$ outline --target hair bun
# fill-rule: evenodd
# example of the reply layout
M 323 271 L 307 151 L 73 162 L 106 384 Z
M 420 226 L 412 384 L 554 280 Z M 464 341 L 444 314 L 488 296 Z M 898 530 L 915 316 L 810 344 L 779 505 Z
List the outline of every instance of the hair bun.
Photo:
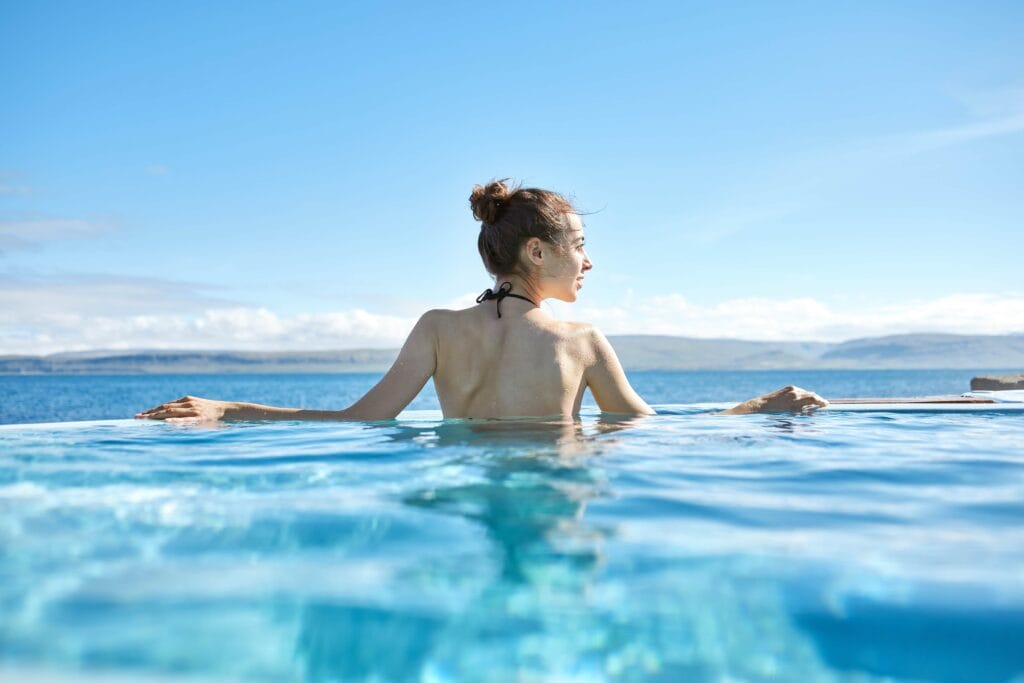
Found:
M 498 218 L 510 196 L 511 192 L 504 180 L 497 180 L 489 183 L 485 186 L 475 185 L 470 196 L 470 204 L 474 218 L 484 224 L 493 224 Z

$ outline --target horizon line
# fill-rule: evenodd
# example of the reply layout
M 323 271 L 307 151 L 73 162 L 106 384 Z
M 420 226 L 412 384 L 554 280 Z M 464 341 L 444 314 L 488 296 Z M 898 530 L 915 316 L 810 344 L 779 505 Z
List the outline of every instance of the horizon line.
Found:
M 201 347 L 143 347 L 121 348 L 98 347 L 82 349 L 71 349 L 41 354 L 30 354 L 0 351 L 0 358 L 44 358 L 69 354 L 99 354 L 178 353 L 236 353 L 277 354 L 330 353 L 364 351 L 396 351 L 401 348 L 401 344 L 385 346 L 366 346 L 296 349 L 260 349 Z M 793 339 L 785 340 L 755 339 L 739 337 L 704 337 L 646 333 L 619 333 L 605 335 L 610 339 L 630 337 L 640 337 L 712 342 L 740 342 L 770 344 L 819 344 L 836 346 L 856 341 L 905 337 L 935 336 L 981 338 L 1024 337 L 1024 331 L 995 334 L 966 334 L 957 332 L 923 331 L 854 337 L 838 341 L 829 341 L 810 339 Z

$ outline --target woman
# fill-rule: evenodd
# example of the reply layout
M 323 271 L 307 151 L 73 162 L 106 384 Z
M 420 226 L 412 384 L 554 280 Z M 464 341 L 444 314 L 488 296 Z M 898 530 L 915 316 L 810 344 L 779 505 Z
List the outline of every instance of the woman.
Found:
M 643 416 L 654 412 L 632 389 L 609 341 L 590 324 L 555 320 L 539 306 L 548 297 L 574 303 L 592 264 L 585 250 L 584 227 L 572 203 L 557 193 L 533 188 L 510 188 L 501 180 L 473 188 L 470 203 L 474 217 L 482 223 L 477 245 L 487 271 L 495 277 L 496 288 L 485 291 L 474 306 L 463 310 L 431 310 L 419 319 L 391 368 L 375 387 L 348 409 L 329 411 L 286 408 L 185 397 L 140 413 L 136 417 L 177 421 L 216 420 L 381 420 L 394 418 L 417 394 L 432 376 L 443 413 L 447 418 L 494 418 L 528 416 L 573 416 L 578 414 L 584 391 L 589 388 L 602 412 Z M 736 406 L 729 413 L 798 411 L 828 404 L 815 394 L 793 387 L 786 387 Z

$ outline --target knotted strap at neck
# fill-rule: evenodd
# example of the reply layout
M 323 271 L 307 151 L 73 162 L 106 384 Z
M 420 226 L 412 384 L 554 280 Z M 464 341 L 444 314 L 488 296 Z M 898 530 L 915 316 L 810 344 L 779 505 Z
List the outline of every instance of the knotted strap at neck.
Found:
M 527 297 L 520 295 L 511 292 L 512 283 L 508 281 L 502 283 L 496 292 L 491 289 L 485 290 L 476 300 L 477 304 L 485 301 L 494 300 L 496 301 L 497 318 L 502 318 L 501 313 L 500 306 L 503 299 L 507 297 L 514 297 L 528 302 L 536 306 L 538 305 Z

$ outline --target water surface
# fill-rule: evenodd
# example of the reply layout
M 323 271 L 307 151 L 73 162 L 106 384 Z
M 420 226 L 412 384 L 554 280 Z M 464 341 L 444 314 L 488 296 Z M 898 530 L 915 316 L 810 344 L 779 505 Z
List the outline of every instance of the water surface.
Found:
M 700 406 L 659 406 L 660 416 L 631 421 L 604 420 L 591 411 L 573 423 L 441 421 L 437 412 L 407 413 L 398 421 L 373 424 L 234 424 L 213 428 L 134 422 L 3 427 L 0 441 L 0 677 L 158 677 L 239 681 L 809 681 L 1005 681 L 1024 676 L 1024 418 L 1021 413 L 823 413 L 800 417 L 708 415 Z

